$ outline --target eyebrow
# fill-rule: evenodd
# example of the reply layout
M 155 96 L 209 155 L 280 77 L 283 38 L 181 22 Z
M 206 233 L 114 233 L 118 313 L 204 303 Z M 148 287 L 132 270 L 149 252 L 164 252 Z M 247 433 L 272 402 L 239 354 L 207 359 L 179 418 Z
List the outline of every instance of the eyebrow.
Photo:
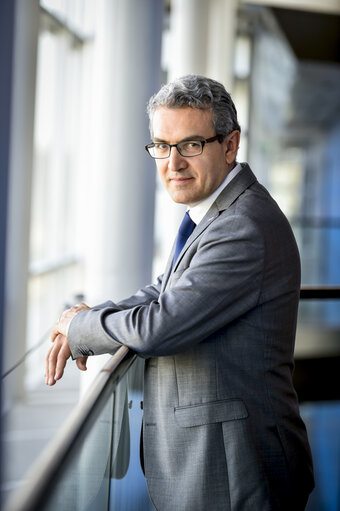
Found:
M 200 140 L 204 140 L 207 138 L 205 137 L 201 135 L 191 135 L 193 136 L 188 136 L 180 140 L 178 143 L 189 141 Z M 155 137 L 153 139 L 154 142 L 159 142 L 168 143 L 167 141 L 161 138 Z M 208 138 L 210 137 L 206 137 Z

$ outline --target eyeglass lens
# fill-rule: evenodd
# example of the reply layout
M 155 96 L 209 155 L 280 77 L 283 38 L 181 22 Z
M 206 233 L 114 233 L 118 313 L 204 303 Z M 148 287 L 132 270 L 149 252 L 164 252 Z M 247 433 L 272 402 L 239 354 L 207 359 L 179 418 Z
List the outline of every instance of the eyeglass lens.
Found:
M 182 156 L 195 156 L 201 154 L 202 150 L 202 141 L 185 141 L 175 144 L 179 152 Z M 171 147 L 169 144 L 161 143 L 155 143 L 153 146 L 149 148 L 149 151 L 153 157 L 160 158 L 166 158 L 170 156 Z

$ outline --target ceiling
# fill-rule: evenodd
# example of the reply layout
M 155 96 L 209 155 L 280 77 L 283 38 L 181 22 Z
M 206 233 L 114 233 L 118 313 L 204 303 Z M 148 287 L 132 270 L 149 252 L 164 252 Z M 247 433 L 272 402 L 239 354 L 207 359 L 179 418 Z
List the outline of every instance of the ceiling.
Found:
M 296 56 L 300 60 L 311 60 L 323 62 L 327 62 L 340 63 L 340 15 L 332 14 L 327 14 L 280 8 L 272 8 L 273 14 L 291 46 Z
M 290 125 L 294 129 L 294 133 L 298 132 L 302 137 L 314 130 L 318 131 L 326 130 L 334 124 L 338 123 L 340 118 L 340 14 L 326 14 L 307 11 L 278 8 L 271 8 L 271 12 L 293 51 L 298 62 L 296 79 L 292 91 L 293 114 Z

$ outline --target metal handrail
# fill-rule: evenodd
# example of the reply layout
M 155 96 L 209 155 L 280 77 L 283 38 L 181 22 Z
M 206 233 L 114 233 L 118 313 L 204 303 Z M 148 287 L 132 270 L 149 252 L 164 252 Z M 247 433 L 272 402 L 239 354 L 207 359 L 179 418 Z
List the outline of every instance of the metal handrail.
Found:
M 49 487 L 48 483 L 54 480 L 61 465 L 67 456 L 70 449 L 82 432 L 93 423 L 106 402 L 106 398 L 117 386 L 137 356 L 126 346 L 122 346 L 109 360 L 100 371 L 90 389 L 77 405 L 68 419 L 53 440 L 46 448 L 30 470 L 27 482 L 20 491 L 15 494 L 4 507 L 2 511 L 35 511 L 40 508 L 38 504 L 42 502 Z
M 300 295 L 300 299 L 340 299 L 340 286 L 301 286 Z

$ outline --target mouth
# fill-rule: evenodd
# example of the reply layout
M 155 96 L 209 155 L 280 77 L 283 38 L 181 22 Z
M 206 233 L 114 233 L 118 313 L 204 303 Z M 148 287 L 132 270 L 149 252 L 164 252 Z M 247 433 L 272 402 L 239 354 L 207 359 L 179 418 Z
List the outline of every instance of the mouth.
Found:
M 169 179 L 169 181 L 174 183 L 177 184 L 184 184 L 192 180 L 193 179 L 192 177 L 188 177 L 178 176 L 179 177 L 174 177 Z

